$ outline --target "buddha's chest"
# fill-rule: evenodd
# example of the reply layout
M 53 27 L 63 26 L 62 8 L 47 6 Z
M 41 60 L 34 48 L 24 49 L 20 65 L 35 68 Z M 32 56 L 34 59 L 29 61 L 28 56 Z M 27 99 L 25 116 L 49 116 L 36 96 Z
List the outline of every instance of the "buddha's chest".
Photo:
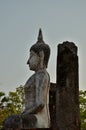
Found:
M 34 76 L 30 78 L 27 82 L 24 87 L 25 94 L 25 98 L 27 106 L 30 107 L 35 103 L 36 97 L 36 82 L 35 84 L 36 80 L 35 82 L 35 76 Z

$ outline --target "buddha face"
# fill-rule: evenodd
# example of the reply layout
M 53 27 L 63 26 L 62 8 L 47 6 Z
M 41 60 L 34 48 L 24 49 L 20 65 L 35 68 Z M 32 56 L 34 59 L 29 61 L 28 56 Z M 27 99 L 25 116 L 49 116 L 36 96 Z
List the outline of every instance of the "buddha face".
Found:
M 37 71 L 40 65 L 40 57 L 33 51 L 31 51 L 30 54 L 30 56 L 27 62 L 27 64 L 29 64 L 30 71 L 31 70 L 36 71 L 36 69 Z

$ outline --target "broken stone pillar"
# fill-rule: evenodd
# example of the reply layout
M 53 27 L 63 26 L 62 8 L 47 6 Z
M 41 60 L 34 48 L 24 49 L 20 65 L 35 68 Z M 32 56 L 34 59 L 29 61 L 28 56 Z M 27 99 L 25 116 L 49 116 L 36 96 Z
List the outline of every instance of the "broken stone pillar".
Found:
M 58 47 L 57 65 L 57 84 L 56 101 L 56 120 L 57 130 L 80 130 L 80 123 L 79 106 L 79 92 L 78 73 L 78 63 L 77 48 L 74 43 L 70 42 L 66 41 L 68 42 L 63 42 L 63 44 L 59 44 Z
M 56 83 L 50 83 L 50 87 L 49 96 L 49 108 L 50 112 L 51 126 L 51 130 L 56 130 Z

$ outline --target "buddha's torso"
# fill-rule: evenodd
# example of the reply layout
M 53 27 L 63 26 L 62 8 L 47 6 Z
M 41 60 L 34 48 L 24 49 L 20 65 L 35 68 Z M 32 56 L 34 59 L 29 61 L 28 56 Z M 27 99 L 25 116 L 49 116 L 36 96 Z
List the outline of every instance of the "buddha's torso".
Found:
M 45 81 L 43 85 L 43 90 L 42 88 L 41 96 L 45 102 L 44 108 L 40 111 L 38 113 L 34 113 L 38 120 L 38 122 L 37 122 L 40 129 L 41 127 L 41 126 L 45 128 L 49 127 L 50 123 L 49 107 L 48 104 L 49 106 L 49 92 L 50 82 L 49 73 L 48 75 L 47 71 L 41 71 L 39 72 L 38 72 L 34 74 L 29 78 L 24 87 L 25 93 L 25 102 L 26 100 L 25 107 L 26 111 L 35 105 L 33 104 L 36 104 L 36 97 L 37 99 L 36 95 L 37 97 L 36 93 L 36 89 L 40 89 L 41 88 L 37 88 L 37 83 L 36 81 L 37 77 L 42 77 L 42 73 L 44 75 L 44 79 Z M 39 87 L 41 86 L 40 84 Z
M 36 99 L 36 92 L 35 94 L 36 90 L 35 79 L 35 75 L 37 74 L 35 74 L 31 76 L 26 83 L 24 87 L 25 95 L 25 108 L 26 110 L 31 108 L 34 104 Z

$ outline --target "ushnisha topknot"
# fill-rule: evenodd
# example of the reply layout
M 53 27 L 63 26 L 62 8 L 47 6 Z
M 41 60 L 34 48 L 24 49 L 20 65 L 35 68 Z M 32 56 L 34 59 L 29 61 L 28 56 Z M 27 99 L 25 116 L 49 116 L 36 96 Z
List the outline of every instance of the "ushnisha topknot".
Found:
M 42 31 L 43 30 L 39 29 L 38 41 L 39 42 L 43 42 L 43 38 Z
M 49 45 L 45 44 L 45 42 L 43 40 L 42 30 L 40 29 L 39 28 L 38 40 L 35 44 L 31 46 L 30 51 L 34 51 L 38 56 L 39 54 L 39 52 L 42 51 L 44 52 L 44 63 L 47 69 L 47 67 L 50 54 L 50 49 Z

